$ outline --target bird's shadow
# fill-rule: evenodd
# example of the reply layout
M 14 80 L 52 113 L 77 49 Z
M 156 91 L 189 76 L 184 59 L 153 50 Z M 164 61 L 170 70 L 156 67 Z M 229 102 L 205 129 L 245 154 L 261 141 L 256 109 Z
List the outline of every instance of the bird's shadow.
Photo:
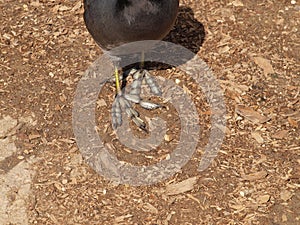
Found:
M 203 24 L 197 20 L 194 16 L 194 12 L 190 7 L 184 6 L 180 6 L 178 12 L 177 19 L 174 25 L 174 27 L 169 33 L 162 41 L 170 42 L 176 45 L 179 45 L 187 49 L 194 54 L 198 53 L 205 39 L 205 30 Z M 154 62 L 144 62 L 144 69 L 153 69 L 164 70 L 172 67 L 166 64 Z M 135 64 L 126 66 L 123 70 L 124 71 L 128 70 L 132 68 L 140 69 L 140 62 Z M 183 64 L 191 58 L 187 58 L 183 62 L 180 58 L 180 64 Z M 125 75 L 126 77 L 126 72 Z
M 194 16 L 194 12 L 193 11 L 190 7 L 182 6 L 179 9 L 176 22 L 173 29 L 170 32 L 164 39 L 164 41 L 168 41 L 178 45 L 180 45 L 188 49 L 194 53 L 195 55 L 199 51 L 205 39 L 205 30 L 203 24 L 197 20 Z

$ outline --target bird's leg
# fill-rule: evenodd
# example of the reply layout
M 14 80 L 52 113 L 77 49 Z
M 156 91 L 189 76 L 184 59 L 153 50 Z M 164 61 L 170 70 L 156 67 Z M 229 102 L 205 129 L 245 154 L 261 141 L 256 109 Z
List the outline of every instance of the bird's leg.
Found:
M 131 69 L 130 73 L 128 74 L 133 77 L 133 81 L 131 85 L 130 90 L 128 94 L 125 94 L 125 98 L 137 104 L 146 109 L 155 109 L 161 107 L 159 104 L 152 103 L 144 101 L 142 99 L 140 95 L 141 93 L 141 89 L 143 81 L 147 84 L 150 89 L 152 93 L 158 96 L 161 96 L 161 92 L 157 85 L 155 81 L 147 70 L 141 69 L 142 70 Z
M 143 69 L 144 67 L 145 59 L 145 55 L 144 51 L 142 51 L 141 56 L 141 61 L 140 66 L 141 70 L 145 71 L 144 72 L 143 79 L 150 89 L 152 93 L 156 95 L 161 96 L 162 93 L 161 92 L 159 88 L 154 79 L 149 72 L 149 71 Z
M 123 91 L 121 88 L 119 80 L 120 80 L 118 67 L 116 65 L 115 68 L 115 72 L 116 96 L 112 106 L 112 113 L 111 111 L 112 117 L 112 125 L 114 129 L 122 125 L 122 110 L 125 110 L 126 113 L 139 128 L 147 132 L 146 125 L 143 120 L 139 117 L 139 113 L 134 109 L 132 107 L 130 103 L 130 101 L 136 103 L 138 103 L 137 102 L 127 98 L 127 94 L 123 93 Z
M 161 105 L 145 101 L 143 101 L 141 97 L 141 93 L 142 83 L 145 82 L 150 89 L 152 93 L 158 96 L 161 96 L 161 92 L 156 83 L 154 79 L 147 70 L 143 69 L 144 65 L 144 52 L 142 52 L 140 67 L 138 70 L 133 68 L 129 71 L 128 76 L 133 76 L 133 81 L 129 93 L 125 93 L 125 89 L 122 88 L 122 86 L 125 86 L 123 82 L 121 86 L 120 84 L 120 76 L 117 64 L 115 66 L 115 72 L 114 77 L 116 88 L 116 97 L 114 102 L 112 106 L 112 124 L 114 129 L 122 125 L 122 110 L 125 110 L 126 113 L 139 128 L 145 131 L 147 131 L 145 122 L 139 117 L 139 113 L 134 109 L 132 108 L 131 103 L 139 104 L 142 107 L 149 110 L 158 108 L 162 107 Z M 121 80 L 124 82 L 123 77 Z
M 117 96 L 121 91 L 120 84 L 119 71 L 117 66 L 115 66 L 114 71 L 115 78 L 116 92 Z
M 140 68 L 143 69 L 144 67 L 145 57 L 145 53 L 146 52 L 142 51 L 141 56 Z
M 161 92 L 153 77 L 151 75 L 147 70 L 143 69 L 144 65 L 145 58 L 144 55 L 144 50 L 141 55 L 140 69 L 139 70 L 135 69 L 131 69 L 128 75 L 131 75 L 133 78 L 133 83 L 132 81 L 130 92 L 125 97 L 129 100 L 141 105 L 144 108 L 149 109 L 153 109 L 161 107 L 160 105 L 148 102 L 142 100 L 140 96 L 142 83 L 145 82 L 150 89 L 153 94 L 159 96 L 161 96 Z

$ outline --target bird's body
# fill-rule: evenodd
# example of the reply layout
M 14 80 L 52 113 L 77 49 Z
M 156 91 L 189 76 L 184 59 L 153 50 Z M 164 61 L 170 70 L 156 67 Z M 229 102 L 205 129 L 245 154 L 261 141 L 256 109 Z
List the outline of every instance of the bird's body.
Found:
M 138 112 L 132 108 L 130 102 L 137 103 L 145 108 L 152 109 L 160 107 L 160 105 L 142 101 L 140 97 L 140 92 L 142 81 L 145 80 L 153 94 L 160 95 L 160 90 L 156 85 L 154 80 L 146 70 L 140 70 L 133 73 L 134 81 L 132 84 L 132 88 L 129 94 L 122 91 L 119 82 L 118 61 L 120 60 L 119 56 L 125 53 L 112 50 L 126 43 L 149 40 L 160 40 L 166 36 L 171 29 L 175 21 L 179 5 L 179 0 L 84 0 L 84 18 L 86 26 L 91 35 L 104 52 L 108 53 L 115 65 L 115 76 L 117 95 L 112 107 L 112 124 L 114 129 L 122 125 L 122 121 L 121 110 L 125 110 L 128 115 L 141 129 L 145 130 L 146 125 L 140 118 Z M 145 47 L 139 48 L 135 44 L 133 49 L 126 48 L 126 54 L 144 51 Z
M 123 44 L 130 42 L 145 40 L 159 40 L 166 36 L 172 27 L 176 18 L 179 2 L 179 0 L 85 0 L 84 3 L 85 9 L 84 18 L 87 28 L 100 47 L 104 50 L 110 50 Z

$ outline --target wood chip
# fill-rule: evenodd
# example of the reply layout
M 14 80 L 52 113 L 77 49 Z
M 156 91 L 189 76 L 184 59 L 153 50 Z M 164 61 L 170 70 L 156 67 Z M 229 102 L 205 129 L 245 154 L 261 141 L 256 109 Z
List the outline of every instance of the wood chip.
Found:
M 275 73 L 273 68 L 270 62 L 270 60 L 260 57 L 255 57 L 253 58 L 255 63 L 262 69 L 263 69 L 265 75 L 271 74 Z
M 270 195 L 267 194 L 265 195 L 260 196 L 256 199 L 259 204 L 263 204 L 268 202 L 270 199 Z
M 175 195 L 187 192 L 193 189 L 197 181 L 197 177 L 194 177 L 190 178 L 178 183 L 167 185 L 166 189 L 165 194 L 170 195 Z
M 58 141 L 65 142 L 63 143 L 71 144 L 75 143 L 75 140 L 74 139 L 70 139 L 60 138 L 62 139 L 58 139 Z
M 199 199 L 190 194 L 187 194 L 187 197 L 193 200 L 199 204 L 201 203 Z
M 59 223 L 55 216 L 51 214 L 47 213 L 46 214 L 51 221 L 55 224 L 59 224 Z
M 31 134 L 28 136 L 29 140 L 33 140 L 41 137 L 41 135 L 39 134 Z
M 72 9 L 71 8 L 67 6 L 63 5 L 59 5 L 58 10 L 64 12 L 64 11 L 68 11 Z
M 287 222 L 287 220 L 288 220 L 286 215 L 284 214 L 282 214 L 282 215 L 281 219 L 282 217 L 282 222 Z
M 241 176 L 243 180 L 245 180 L 252 181 L 261 179 L 267 176 L 267 172 L 265 171 L 260 171 L 258 172 L 246 175 L 243 175 Z
M 246 207 L 240 204 L 230 204 L 230 206 L 229 204 L 230 208 L 232 208 L 236 210 L 240 210 L 239 211 L 244 209 Z
M 40 4 L 38 0 L 36 1 L 32 1 L 30 4 L 31 6 L 36 7 L 40 7 L 41 3 Z
M 252 132 L 251 135 L 256 141 L 260 144 L 264 143 L 264 140 L 261 135 L 257 132 Z
M 107 104 L 104 99 L 99 99 L 97 102 L 97 106 L 100 107 L 104 107 L 105 106 L 106 108 Z
M 149 203 L 145 203 L 143 206 L 144 211 L 154 214 L 158 214 L 159 213 L 158 209 L 151 204 Z
M 224 47 L 220 47 L 218 51 L 221 55 L 222 54 L 227 53 L 230 49 L 230 47 L 228 46 L 222 46 Z
M 17 157 L 19 160 L 23 160 L 24 158 L 25 157 L 21 155 Z
M 166 134 L 164 137 L 164 140 L 168 142 L 172 141 L 171 140 L 171 139 L 170 135 Z
M 82 6 L 82 1 L 78 1 L 75 5 L 71 10 L 73 12 L 79 10 Z
M 115 222 L 118 223 L 122 222 L 126 219 L 131 217 L 134 215 L 128 214 L 126 215 L 120 216 L 115 218 Z
M 296 122 L 293 118 L 289 117 L 288 116 L 288 121 L 291 126 L 297 128 L 298 128 L 298 125 L 297 120 Z
M 264 155 L 262 153 L 260 159 L 252 161 L 257 165 L 258 164 L 264 163 L 263 162 L 267 161 L 267 157 Z
M 240 0 L 236 0 L 231 3 L 231 4 L 236 7 L 240 6 L 244 6 L 244 5 Z
M 271 119 L 267 117 L 262 115 L 259 113 L 248 107 L 243 106 L 239 105 L 236 108 L 236 113 L 241 116 L 250 121 L 254 123 L 264 123 L 270 120 Z

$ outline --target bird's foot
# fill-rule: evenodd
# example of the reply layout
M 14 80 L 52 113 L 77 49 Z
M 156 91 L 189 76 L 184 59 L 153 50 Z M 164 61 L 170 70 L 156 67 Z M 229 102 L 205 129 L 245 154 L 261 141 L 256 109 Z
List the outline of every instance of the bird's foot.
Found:
M 112 125 L 114 129 L 115 129 L 122 125 L 122 111 L 125 111 L 129 118 L 141 129 L 147 132 L 146 124 L 140 117 L 140 116 L 139 112 L 132 108 L 131 102 L 138 104 L 140 104 L 143 108 L 150 109 L 155 109 L 161 107 L 161 105 L 144 101 L 143 101 L 135 96 L 130 94 L 125 94 L 121 93 L 116 96 L 116 97 L 113 103 L 112 108 Z
M 141 88 L 143 81 L 150 89 L 150 90 L 154 95 L 161 96 L 161 91 L 156 83 L 154 79 L 148 71 L 144 69 L 140 69 L 138 70 L 133 68 L 129 71 L 128 75 L 131 75 L 133 78 L 133 82 L 131 86 L 130 94 L 138 95 L 139 96 L 141 92 Z
M 139 114 L 136 110 L 132 108 L 132 103 L 138 104 L 142 107 L 149 110 L 156 109 L 162 107 L 161 105 L 145 101 L 140 97 L 143 80 L 150 89 L 152 93 L 156 95 L 161 96 L 161 92 L 154 80 L 150 74 L 147 70 L 139 70 L 133 69 L 127 74 L 133 76 L 133 81 L 129 93 L 125 93 L 121 91 L 116 97 L 114 102 L 112 106 L 112 125 L 114 129 L 122 125 L 122 112 L 124 109 L 128 116 L 139 128 L 147 132 L 146 126 L 145 122 L 141 119 Z

